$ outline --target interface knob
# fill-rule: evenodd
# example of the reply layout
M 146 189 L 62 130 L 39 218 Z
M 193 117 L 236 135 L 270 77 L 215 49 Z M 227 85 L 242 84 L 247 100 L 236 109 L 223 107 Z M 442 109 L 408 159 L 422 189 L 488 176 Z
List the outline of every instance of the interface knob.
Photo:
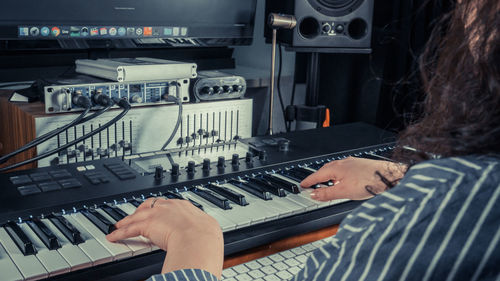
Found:
M 219 156 L 218 158 L 217 167 L 220 169 L 224 169 L 225 167 L 225 157 L 223 156 Z
M 232 157 L 231 163 L 233 166 L 237 166 L 240 165 L 239 160 L 239 155 L 237 154 L 233 154 Z
M 187 168 L 187 172 L 190 173 L 190 174 L 195 173 L 195 165 L 196 165 L 195 161 L 189 161 L 188 164 Z
M 179 171 L 179 164 L 175 163 L 173 165 L 172 163 L 171 174 L 174 178 L 175 177 L 179 175 L 180 174 Z
M 223 91 L 222 87 L 218 86 L 214 86 L 213 88 L 214 92 L 214 94 L 222 94 L 223 92 Z
M 159 181 L 160 180 L 164 177 L 164 170 L 162 166 L 160 165 L 155 168 L 155 174 L 154 176 L 155 180 Z
M 253 158 L 254 156 L 252 152 L 247 152 L 246 155 L 245 160 L 248 164 L 249 163 L 253 162 Z
M 206 172 L 210 170 L 210 163 L 211 165 L 210 159 L 206 158 L 203 160 L 202 169 L 202 170 Z
M 344 25 L 340 24 L 339 24 L 335 27 L 336 33 L 343 33 L 344 31 Z
M 201 89 L 201 94 L 206 95 L 213 95 L 214 93 L 214 88 L 206 86 Z

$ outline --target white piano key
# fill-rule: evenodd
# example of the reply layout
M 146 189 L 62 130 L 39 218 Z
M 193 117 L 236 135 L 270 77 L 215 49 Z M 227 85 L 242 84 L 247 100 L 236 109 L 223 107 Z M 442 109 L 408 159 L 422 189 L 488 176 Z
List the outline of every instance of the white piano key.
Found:
M 4 281 L 13 281 L 24 280 L 24 279 L 22 275 L 18 270 L 16 266 L 7 253 L 3 247 L 1 243 L 0 244 L 0 265 L 1 279 Z
M 133 214 L 137 208 L 133 205 L 129 203 L 124 203 L 116 206 L 119 208 L 129 215 Z M 146 242 L 150 243 L 151 247 L 151 251 L 161 250 L 160 249 L 160 248 L 152 243 L 150 240 L 142 236 L 138 236 Z
M 18 269 L 26 280 L 35 280 L 49 277 L 48 274 L 44 267 L 34 255 L 24 256 L 20 250 L 3 227 L 0 227 L 0 242 Z
M 146 240 L 140 237 L 134 237 L 126 239 L 119 241 L 124 244 L 131 249 L 134 256 L 137 255 L 145 254 L 146 253 L 151 252 L 151 244 L 147 241 Z M 114 219 L 102 210 L 101 209 L 97 209 L 98 212 L 111 222 L 115 224 L 116 222 Z
M 321 202 L 311 199 L 307 192 L 303 192 L 305 196 L 302 196 L 302 192 L 298 194 L 287 194 L 288 199 L 305 206 L 307 211 L 315 210 L 315 209 L 319 208 Z M 309 196 L 309 197 L 310 198 L 306 197 L 307 196 Z
M 94 266 L 97 265 L 106 263 L 114 260 L 113 254 L 100 244 L 80 223 L 70 215 L 64 215 L 64 218 L 68 220 L 73 226 L 79 230 L 82 238 L 85 242 L 78 244 L 78 246 L 92 262 Z
M 98 242 L 107 250 L 113 255 L 113 260 L 117 260 L 132 256 L 132 250 L 125 245 L 119 242 L 115 243 L 112 243 L 107 240 L 104 233 L 82 214 L 80 213 L 74 213 L 70 215 L 72 217 L 83 227 L 91 234 L 94 239 Z
M 275 208 L 270 207 L 272 200 L 264 200 L 257 197 L 245 191 L 240 189 L 232 184 L 227 183 L 221 185 L 232 190 L 245 196 L 245 197 L 251 208 L 251 213 L 254 214 L 257 219 L 255 221 L 256 223 L 260 222 L 260 218 L 263 218 L 263 221 L 269 221 L 267 220 L 277 219 L 279 216 L 279 211 Z
M 59 253 L 66 261 L 69 265 L 71 271 L 73 271 L 93 266 L 92 265 L 92 262 L 79 247 L 78 245 L 73 245 L 59 230 L 55 225 L 53 225 L 51 221 L 47 219 L 41 219 L 45 224 L 54 234 L 57 238 L 60 243 L 61 248 L 57 249 Z
M 273 176 L 297 185 L 300 187 L 300 183 L 297 182 L 279 174 L 270 174 Z M 324 202 L 313 200 L 316 201 L 318 204 L 318 208 L 323 208 L 321 207 L 329 206 L 333 204 L 331 201 Z M 310 199 L 310 194 L 304 189 L 301 190 L 303 191 L 299 194 L 298 195 L 304 198 L 309 199 Z
M 222 211 L 222 210 L 211 203 L 202 198 L 198 196 L 197 196 L 191 192 L 183 192 L 182 195 L 183 196 L 188 199 L 191 199 L 202 205 L 205 212 L 216 219 L 219 223 L 223 231 L 227 231 L 235 229 L 238 223 L 225 217 L 220 211 Z
M 19 226 L 33 243 L 39 252 L 35 255 L 47 271 L 50 277 L 69 272 L 70 271 L 70 267 L 66 262 L 62 256 L 55 250 L 49 250 L 43 243 L 40 239 L 31 229 L 26 223 L 19 224 Z

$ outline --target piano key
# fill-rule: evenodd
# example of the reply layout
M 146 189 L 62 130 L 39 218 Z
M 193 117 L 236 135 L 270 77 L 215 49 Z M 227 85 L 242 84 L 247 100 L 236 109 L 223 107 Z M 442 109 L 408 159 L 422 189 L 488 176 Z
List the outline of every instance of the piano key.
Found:
M 260 187 L 269 191 L 273 194 L 280 197 L 285 197 L 286 195 L 285 190 L 279 186 L 275 185 L 270 185 L 261 179 L 255 178 L 249 178 L 251 177 L 243 179 L 250 184 L 252 184 Z
M 2 274 L 1 278 L 5 281 L 20 281 L 24 280 L 23 276 L 22 275 L 18 270 L 16 266 L 6 252 L 1 243 L 0 244 L 0 271 Z
M 318 167 L 316 170 L 316 168 L 309 166 L 306 166 L 302 167 L 302 168 L 309 171 L 313 173 L 317 172 L 319 169 Z M 321 167 L 323 164 L 320 166 Z
M 59 253 L 65 260 L 68 264 L 70 268 L 70 271 L 73 271 L 93 266 L 92 265 L 92 262 L 79 247 L 72 244 L 57 227 L 53 224 L 51 220 L 47 219 L 41 219 L 45 224 L 53 233 L 57 238 L 61 246 L 61 247 L 57 249 Z
M 24 278 L 29 280 L 47 278 L 48 274 L 44 267 L 39 261 L 33 254 L 26 256 L 22 253 L 18 247 L 8 234 L 5 228 L 0 228 L 0 242 L 5 250 Z
M 227 182 L 250 193 L 255 195 L 262 199 L 267 200 L 271 200 L 271 196 L 270 192 L 260 186 L 249 183 L 236 180 L 230 180 Z
M 128 247 L 122 243 L 118 242 L 116 243 L 112 243 L 107 240 L 104 233 L 97 227 L 85 216 L 81 213 L 74 213 L 69 215 L 76 220 L 81 226 L 87 230 L 89 234 L 107 250 L 113 255 L 113 260 L 117 260 L 132 256 L 132 250 Z
M 142 203 L 143 202 L 137 199 L 135 199 L 128 202 L 130 203 L 136 207 L 139 207 Z
M 85 209 L 87 210 L 82 210 L 82 212 L 81 213 L 99 229 L 105 234 L 109 234 L 115 230 L 116 228 L 112 222 L 111 222 L 100 214 L 100 213 L 95 210 L 89 209 Z
M 57 239 L 50 229 L 47 228 L 45 224 L 38 219 L 33 219 L 33 220 L 26 222 L 29 226 L 38 237 L 45 245 L 49 250 L 55 250 L 60 247 L 59 241 Z
M 316 171 L 313 171 L 309 169 L 302 167 L 295 167 L 297 168 L 292 168 L 291 171 L 292 171 L 306 177 L 309 176 L 315 172 Z
M 193 200 L 185 198 L 180 194 L 179 193 L 167 191 L 163 194 L 166 199 L 173 199 L 186 200 L 190 201 L 193 205 L 203 211 L 204 210 L 202 205 L 197 202 L 196 202 Z
M 248 211 L 253 214 L 255 218 L 254 222 L 257 223 L 261 221 L 266 221 L 279 218 L 279 210 L 271 207 L 268 205 L 272 205 L 272 200 L 268 201 L 264 201 L 258 197 L 244 191 L 233 185 L 226 183 L 228 184 L 222 184 L 223 186 L 234 190 L 243 194 L 247 200 L 249 204 Z
M 181 193 L 184 197 L 197 202 L 203 206 L 205 212 L 217 220 L 223 231 L 227 231 L 235 229 L 237 225 L 237 222 L 233 221 L 228 218 L 226 218 L 221 209 L 217 207 L 216 207 L 211 203 L 202 198 L 197 196 L 193 193 L 190 191 L 186 191 L 188 192 L 183 192 Z
M 84 241 L 81 236 L 79 231 L 67 220 L 62 216 L 51 215 L 48 219 L 59 229 L 70 242 L 74 245 L 81 243 L 85 242 Z
M 304 178 L 296 176 L 296 175 L 287 171 L 283 171 L 283 172 L 279 174 L 285 178 L 285 179 L 289 179 L 294 181 L 300 184 L 300 183 Z
M 32 242 L 26 235 L 19 227 L 17 223 L 10 221 L 4 226 L 4 227 L 6 231 L 19 248 L 24 255 L 31 255 L 36 254 L 36 250 L 37 251 Z
M 206 184 L 205 187 L 219 194 L 241 206 L 244 206 L 248 205 L 244 196 L 241 194 L 230 189 L 228 189 L 222 186 L 213 184 Z
M 70 271 L 70 267 L 61 255 L 57 251 L 51 250 L 47 247 L 37 235 L 30 227 L 27 223 L 23 223 L 18 226 L 23 230 L 33 243 L 38 250 L 36 255 L 35 255 L 42 265 L 44 266 L 48 273 L 49 277 L 59 275 Z
M 84 242 L 77 245 L 89 258 L 92 262 L 94 266 L 97 265 L 106 263 L 114 260 L 113 254 L 109 251 L 90 234 L 75 218 L 70 215 L 64 215 L 63 217 L 69 222 L 76 228 L 78 229 Z
M 229 203 L 228 199 L 225 198 L 216 193 L 202 187 L 199 186 L 192 192 L 212 203 L 218 207 L 224 210 L 227 210 L 232 208 L 232 207 Z
M 121 240 L 119 241 L 124 244 L 132 250 L 134 256 L 139 255 L 150 252 L 151 250 L 151 243 L 144 238 L 139 236 L 138 237 L 134 237 Z M 104 217 L 113 223 L 117 222 L 107 214 L 101 209 L 97 209 L 96 211 L 100 212 Z
M 124 212 L 119 208 L 112 206 L 107 205 L 103 205 L 99 207 L 108 215 L 116 221 L 120 221 L 121 220 L 127 216 L 127 213 Z
M 299 185 L 291 183 L 287 181 L 283 180 L 279 178 L 273 177 L 270 175 L 263 175 L 262 178 L 267 181 L 268 181 L 269 184 L 273 184 L 279 186 L 288 191 L 295 194 L 300 193 L 300 189 Z
M 274 209 L 274 215 L 276 215 L 271 217 L 283 217 L 292 215 L 293 213 L 297 213 L 299 209 L 303 209 L 303 207 L 302 206 L 298 206 L 295 204 L 290 204 L 279 199 L 284 199 L 282 198 L 275 196 L 270 199 L 269 201 L 260 199 L 259 197 L 258 201 L 259 201 L 269 208 Z M 237 185 L 236 188 L 240 188 Z M 247 193 L 247 197 L 250 198 L 248 195 Z M 247 192 L 245 191 L 240 191 L 243 192 Z M 230 185 L 232 184 L 227 183 Z M 250 203 L 251 204 L 254 202 Z

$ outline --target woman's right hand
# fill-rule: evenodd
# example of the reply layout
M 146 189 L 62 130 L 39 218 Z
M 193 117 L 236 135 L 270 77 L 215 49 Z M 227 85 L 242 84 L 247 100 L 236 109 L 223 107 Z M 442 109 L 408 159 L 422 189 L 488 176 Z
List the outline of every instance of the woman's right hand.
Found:
M 312 191 L 310 198 L 321 201 L 328 201 L 336 199 L 341 199 L 362 200 L 370 198 L 386 190 L 387 186 L 376 172 L 378 172 L 391 182 L 396 181 L 402 178 L 406 169 L 406 166 L 387 161 L 376 160 L 350 157 L 342 160 L 336 160 L 326 164 L 319 170 L 302 181 L 300 185 L 304 188 L 308 188 L 319 183 L 331 181 L 335 184 L 332 186 L 319 188 Z

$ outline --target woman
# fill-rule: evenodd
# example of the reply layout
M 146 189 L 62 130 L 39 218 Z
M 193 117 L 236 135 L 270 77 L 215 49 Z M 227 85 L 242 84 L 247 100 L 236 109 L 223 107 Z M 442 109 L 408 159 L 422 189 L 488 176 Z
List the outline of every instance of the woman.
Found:
M 498 280 L 500 259 L 500 76 L 500 2 L 496 0 L 461 0 L 434 32 L 430 43 L 420 61 L 424 89 L 427 94 L 421 119 L 401 134 L 395 156 L 399 163 L 352 158 L 330 163 L 300 183 L 304 187 L 334 179 L 336 185 L 315 190 L 311 195 L 315 200 L 327 200 L 346 198 L 357 200 L 374 197 L 357 208 L 343 221 L 337 234 L 331 243 L 312 253 L 302 271 L 296 276 L 296 280 L 408 280 L 466 280 L 489 279 Z M 168 253 L 162 271 L 166 280 L 214 280 L 221 277 L 223 258 L 223 240 L 221 231 L 216 221 L 187 202 L 175 200 L 148 199 L 130 216 L 117 223 L 117 230 L 108 236 L 110 242 L 142 234 Z

